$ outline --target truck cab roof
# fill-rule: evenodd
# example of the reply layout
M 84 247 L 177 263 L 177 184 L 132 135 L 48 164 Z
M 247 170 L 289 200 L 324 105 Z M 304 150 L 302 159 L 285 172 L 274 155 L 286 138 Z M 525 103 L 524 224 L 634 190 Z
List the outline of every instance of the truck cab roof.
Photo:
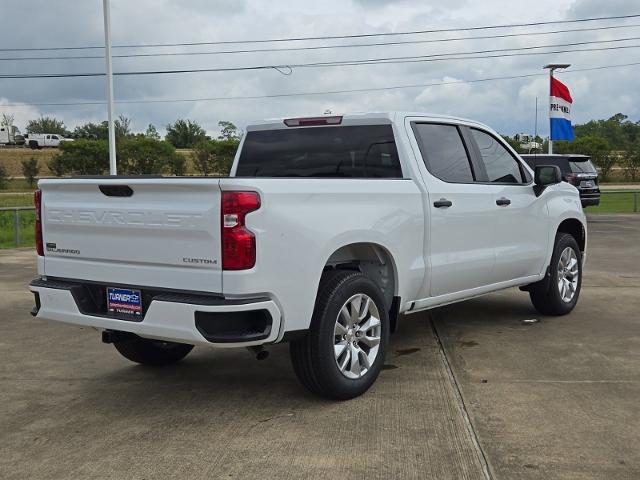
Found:
M 299 115 L 293 115 L 286 117 L 281 117 L 271 118 L 250 122 L 246 129 L 247 132 L 260 130 L 279 129 L 314 126 L 322 126 L 321 119 L 341 119 L 338 121 L 324 123 L 327 126 L 347 125 L 345 126 L 380 124 L 390 124 L 394 122 L 402 121 L 406 118 L 419 118 L 424 121 L 461 124 L 478 127 L 492 131 L 492 129 L 486 125 L 473 120 L 452 116 L 421 112 L 399 111 L 388 111 L 386 112 L 365 112 L 343 113 L 335 113 Z M 295 124 L 292 122 L 288 125 L 284 122 L 287 120 L 314 120 L 313 124 L 309 123 L 305 124 Z

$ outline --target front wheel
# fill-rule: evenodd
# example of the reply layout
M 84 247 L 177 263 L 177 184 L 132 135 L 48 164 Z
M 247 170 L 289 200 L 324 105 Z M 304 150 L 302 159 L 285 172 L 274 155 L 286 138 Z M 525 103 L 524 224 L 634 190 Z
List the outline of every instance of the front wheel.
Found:
M 535 308 L 541 313 L 547 315 L 564 315 L 570 313 L 577 303 L 581 288 L 582 274 L 582 259 L 579 247 L 574 237 L 565 233 L 559 233 L 556 239 L 550 267 L 550 277 L 547 282 L 543 282 L 538 286 L 534 285 L 530 292 L 530 298 Z
M 114 342 L 114 346 L 119 353 L 126 358 L 131 361 L 145 365 L 162 366 L 173 364 L 181 360 L 193 349 L 193 345 L 169 342 L 147 339 L 136 336 L 120 341 Z
M 305 337 L 290 344 L 290 353 L 295 373 L 303 385 L 312 392 L 327 398 L 345 400 L 358 396 L 367 391 L 377 378 L 383 364 L 389 335 L 389 322 L 383 295 L 375 283 L 360 272 L 354 271 L 335 270 L 324 273 L 321 281 L 309 332 Z

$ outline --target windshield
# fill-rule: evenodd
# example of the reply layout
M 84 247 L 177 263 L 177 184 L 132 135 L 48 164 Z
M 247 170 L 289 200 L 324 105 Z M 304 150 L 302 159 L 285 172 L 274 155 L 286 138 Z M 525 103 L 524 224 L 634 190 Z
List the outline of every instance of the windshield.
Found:
M 575 161 L 569 160 L 569 165 L 572 173 L 597 173 L 597 171 L 592 163 L 589 159 L 581 161 Z
M 368 125 L 363 126 L 315 127 L 254 131 L 248 132 L 239 160 L 235 176 L 242 177 L 256 176 L 261 177 L 317 177 L 372 178 L 397 178 L 402 176 L 398 155 L 391 125 Z

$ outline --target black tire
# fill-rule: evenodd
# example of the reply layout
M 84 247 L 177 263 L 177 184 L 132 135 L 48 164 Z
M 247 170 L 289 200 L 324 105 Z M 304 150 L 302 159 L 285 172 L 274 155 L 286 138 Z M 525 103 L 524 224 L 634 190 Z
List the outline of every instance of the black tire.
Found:
M 542 314 L 556 316 L 568 314 L 572 311 L 577 303 L 580 292 L 582 280 L 582 261 L 581 252 L 577 242 L 572 235 L 565 233 L 557 233 L 555 244 L 550 266 L 550 277 L 537 285 L 533 285 L 529 293 L 534 307 Z M 571 248 L 577 260 L 577 286 L 573 295 L 570 301 L 563 300 L 559 285 L 559 278 L 560 274 L 559 269 L 560 256 L 567 248 Z
M 164 366 L 176 363 L 184 358 L 193 349 L 193 345 L 169 342 L 147 339 L 132 335 L 131 337 L 121 341 L 114 342 L 114 346 L 119 353 L 127 359 L 140 364 L 155 366 Z
M 383 365 L 389 336 L 389 321 L 387 309 L 381 291 L 373 281 L 358 271 L 334 270 L 324 273 L 321 280 L 309 331 L 306 337 L 290 342 L 290 354 L 294 370 L 301 383 L 310 391 L 325 398 L 344 400 L 356 397 L 367 391 L 375 381 Z M 380 341 L 376 357 L 366 372 L 360 378 L 347 378 L 339 369 L 334 352 L 334 348 L 336 320 L 343 306 L 352 297 L 359 294 L 364 294 L 372 300 L 379 313 L 380 325 Z

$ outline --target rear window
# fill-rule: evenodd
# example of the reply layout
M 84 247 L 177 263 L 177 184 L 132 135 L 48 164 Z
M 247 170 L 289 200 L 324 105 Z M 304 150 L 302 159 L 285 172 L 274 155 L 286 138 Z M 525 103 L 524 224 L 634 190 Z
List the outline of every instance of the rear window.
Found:
M 402 174 L 392 129 L 390 125 L 373 125 L 367 126 L 313 127 L 258 131 L 247 132 L 236 170 L 237 177 L 325 177 L 348 178 L 401 178 Z
M 575 161 L 569 160 L 569 164 L 571 172 L 576 173 L 597 173 L 595 168 L 591 161 L 587 159 L 583 161 Z

